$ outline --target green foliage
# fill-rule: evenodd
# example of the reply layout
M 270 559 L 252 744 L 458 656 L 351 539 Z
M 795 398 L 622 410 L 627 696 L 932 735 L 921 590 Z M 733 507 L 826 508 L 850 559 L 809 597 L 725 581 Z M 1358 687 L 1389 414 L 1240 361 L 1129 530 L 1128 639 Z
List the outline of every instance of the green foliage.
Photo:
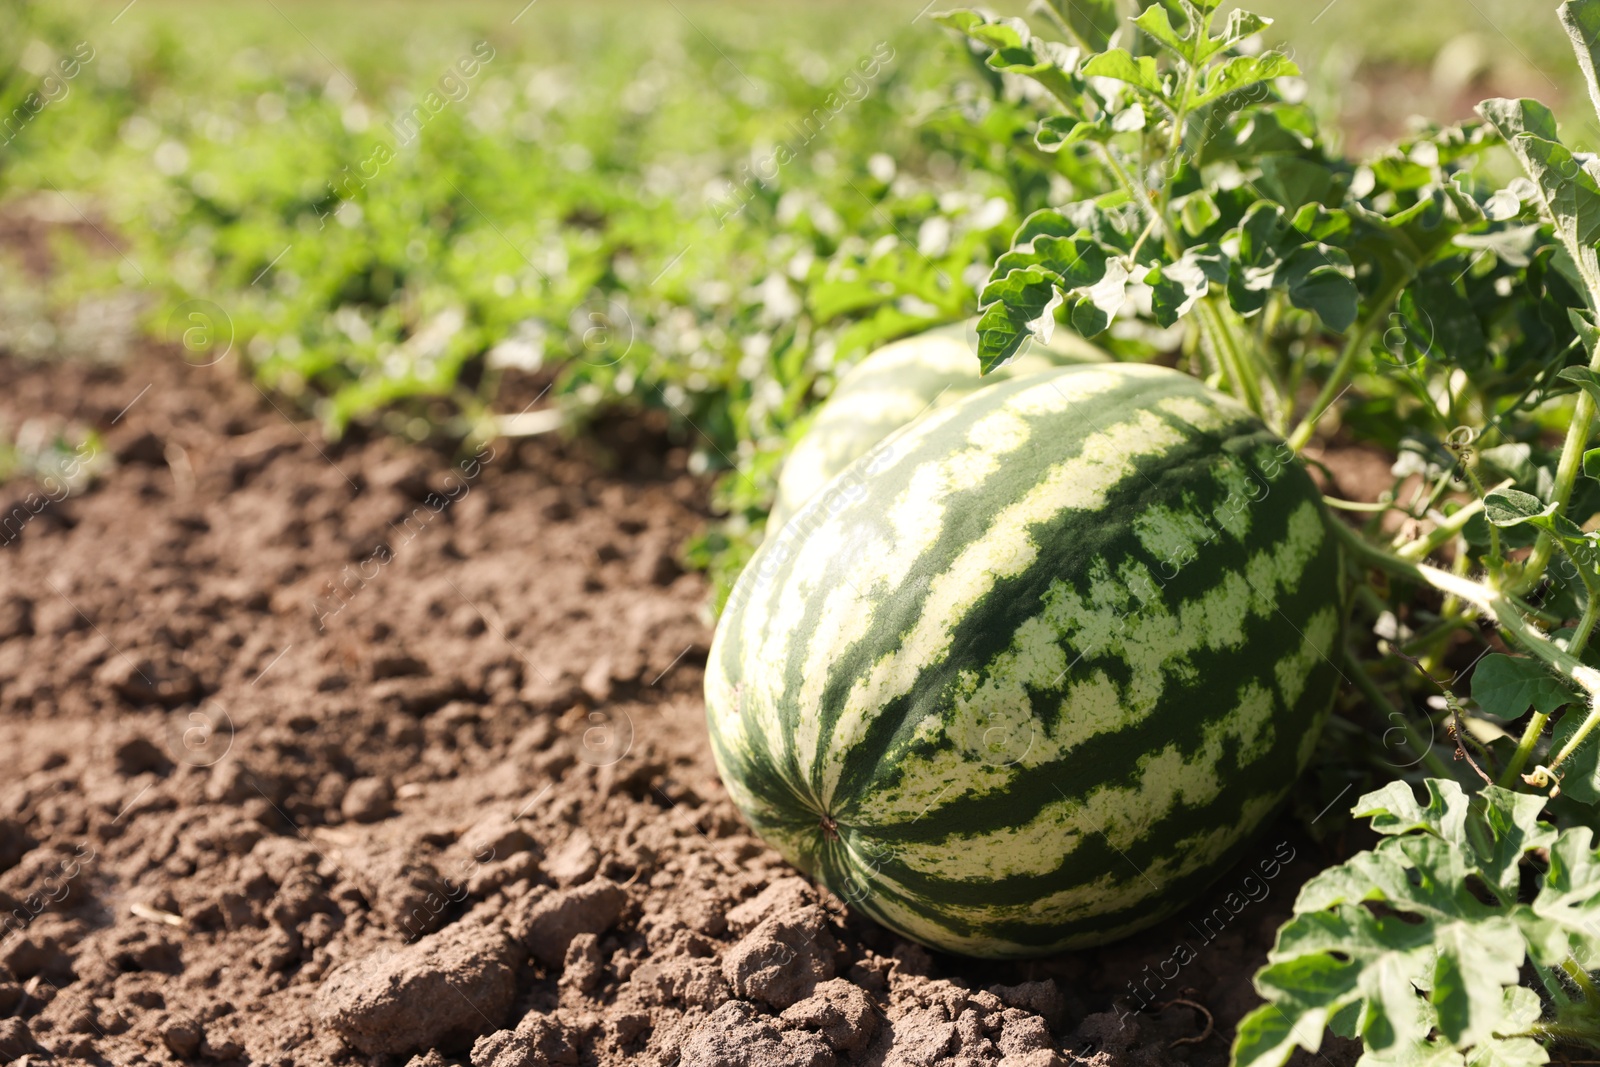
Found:
M 1600 942 L 1600 858 L 1587 827 L 1559 830 L 1539 818 L 1544 799 L 1490 786 L 1471 797 L 1455 781 L 1426 780 L 1427 803 L 1419 803 L 1410 785 L 1397 782 L 1362 798 L 1353 810 L 1385 838 L 1376 847 L 1320 874 L 1304 886 L 1255 986 L 1267 1002 L 1241 1022 L 1233 1050 L 1240 1067 L 1278 1067 L 1296 1046 L 1318 1051 L 1324 1029 L 1364 1040 L 1362 1063 L 1544 1064 L 1551 1058 L 1541 1042 L 1555 1036 L 1600 1035 L 1600 996 L 1585 974 Z M 1544 856 L 1549 862 L 1525 890 L 1527 861 Z M 1537 972 L 1540 992 L 1517 984 L 1525 966 Z
M 1497 720 L 1508 721 L 1519 719 L 1531 709 L 1548 715 L 1579 698 L 1546 667 L 1533 659 L 1496 653 L 1484 657 L 1474 669 L 1471 678 L 1471 695 L 1482 713 Z
M 1289 413 L 1278 399 L 1289 390 L 1273 349 L 1318 329 L 1343 334 L 1360 320 L 1363 334 L 1389 313 L 1403 284 L 1423 274 L 1433 281 L 1465 252 L 1454 239 L 1485 230 L 1482 208 L 1456 181 L 1462 168 L 1491 141 L 1477 129 L 1443 130 L 1363 169 L 1329 155 L 1308 112 L 1282 98 L 1274 82 L 1299 70 L 1280 52 L 1243 54 L 1240 47 L 1268 26 L 1270 20 L 1237 9 L 1219 26 L 1211 8 L 1185 2 L 1147 7 L 1134 23 L 1157 52 L 1140 56 L 1115 46 L 1085 58 L 1074 71 L 1053 66 L 1047 78 L 1022 70 L 1048 90 L 1055 107 L 1037 120 L 1035 143 L 1049 152 L 1073 152 L 1079 164 L 1099 174 L 1098 188 L 1121 192 L 1059 209 L 1045 239 L 1041 227 L 1024 225 L 983 291 L 982 360 L 988 370 L 1010 358 L 1027 337 L 1047 337 L 1057 317 L 1088 336 L 1107 329 L 1122 310 L 1129 278 L 1142 279 L 1152 290 L 1151 315 L 1164 328 L 1197 311 L 1196 333 L 1210 359 L 1204 371 L 1233 389 L 1271 422 L 1282 425 Z M 1470 306 L 1459 295 L 1459 269 L 1452 282 L 1410 292 L 1412 314 L 1431 317 L 1432 305 Z M 944 19 L 982 44 L 992 44 L 994 26 L 967 12 Z M 1223 332 L 1234 317 L 1270 324 L 1237 346 Z M 1042 52 L 1047 44 L 1009 25 L 1010 37 Z M 1450 346 L 1453 359 L 1470 354 L 1471 333 Z M 1126 83 L 1119 93 L 1092 78 Z
M 1288 52 L 1267 47 L 1267 18 L 1195 0 L 1133 6 L 1113 0 L 1042 0 L 1025 20 L 966 10 L 937 16 L 958 47 L 885 8 L 841 22 L 778 12 L 681 16 L 628 12 L 634 33 L 616 34 L 615 13 L 532 9 L 513 35 L 501 14 L 452 21 L 449 33 L 362 24 L 319 57 L 241 26 L 199 34 L 144 9 L 103 36 L 66 102 L 45 108 L 0 151 L 0 182 L 16 196 L 65 188 L 118 238 L 120 257 L 62 249 L 80 292 L 109 270 L 144 294 L 154 334 L 188 301 L 208 301 L 229 328 L 242 369 L 340 435 L 354 427 L 449 439 L 517 432 L 512 403 L 548 382 L 570 426 L 603 408 L 662 412 L 697 472 L 715 472 L 717 521 L 685 551 L 722 596 L 760 538 L 778 463 L 839 371 L 876 344 L 979 312 L 984 371 L 1061 328 L 1097 338 L 1116 358 L 1173 363 L 1238 396 L 1300 451 L 1320 436 L 1395 455 L 1391 486 L 1330 519 L 1351 550 L 1351 674 L 1370 704 L 1339 720 L 1352 756 L 1329 773 L 1396 777 L 1357 807 L 1385 840 L 1309 883 L 1259 983 L 1267 1004 L 1240 1028 L 1239 1061 L 1273 1063 L 1333 1032 L 1362 1037 L 1369 1063 L 1545 1063 L 1554 1044 L 1597 1040 L 1591 915 L 1600 881 L 1589 835 L 1600 821 L 1600 676 L 1591 637 L 1600 617 L 1600 448 L 1590 448 L 1600 379 L 1600 168 L 1543 103 L 1487 100 L 1477 122 L 1419 129 L 1392 147 L 1353 159 L 1319 125 Z M 78 28 L 55 9 L 0 0 L 0 104 L 34 91 L 22 54 L 65 54 Z M 1594 104 L 1600 0 L 1572 0 L 1560 13 Z M 453 70 L 464 88 L 404 138 L 394 128 Z M 0 455 L 9 470 L 38 471 L 42 460 L 19 444 Z M 58 466 L 77 454 L 65 437 L 39 454 Z
M 532 8 L 511 33 L 504 13 L 456 15 L 443 33 L 357 24 L 321 30 L 293 12 L 327 61 L 281 24 L 258 47 L 254 30 L 143 8 L 93 40 L 98 58 L 2 152 L 11 191 L 65 189 L 118 240 L 122 280 L 144 294 L 149 331 L 167 339 L 174 309 L 201 300 L 233 338 L 232 353 L 263 387 L 318 416 L 332 438 L 359 426 L 448 441 L 515 430 L 504 395 L 531 375 L 555 380 L 550 397 L 577 427 L 598 408 L 663 411 L 698 471 L 721 472 L 716 496 L 729 519 L 693 552 L 729 577 L 759 537 L 778 457 L 839 368 L 885 341 L 971 315 L 977 285 L 1023 214 L 1043 203 L 1050 181 L 1036 163 L 988 159 L 991 143 L 939 113 L 924 127 L 903 121 L 936 91 L 966 94 L 963 110 L 1002 125 L 1015 107 L 967 74 L 949 43 L 887 8 L 862 13 L 846 34 L 810 13 L 745 12 L 709 5 L 689 13 Z M 34 20 L 41 49 L 68 52 L 81 27 Z M 99 255 L 107 246 L 86 231 L 85 248 Z
M 1395 486 L 1374 504 L 1331 502 L 1367 517 L 1363 530 L 1332 519 L 1356 559 L 1356 618 L 1370 627 L 1347 659 L 1378 708 L 1422 688 L 1439 710 L 1419 715 L 1392 709 L 1381 740 L 1402 739 L 1413 758 L 1386 767 L 1427 767 L 1428 803 L 1415 802 L 1409 772 L 1357 806 L 1386 840 L 1308 883 L 1257 985 L 1268 1003 L 1242 1024 L 1234 1052 L 1240 1065 L 1281 1065 L 1295 1047 L 1317 1050 L 1325 1029 L 1364 1041 L 1364 1063 L 1544 1064 L 1555 1041 L 1600 1041 L 1600 993 L 1593 983 L 1592 909 L 1600 891 L 1589 834 L 1600 821 L 1600 674 L 1583 659 L 1600 614 L 1600 493 L 1594 492 L 1600 449 L 1588 449 L 1600 387 L 1600 166 L 1564 143 L 1553 111 L 1533 100 L 1487 100 L 1476 123 L 1430 129 L 1361 161 L 1342 157 L 1280 82 L 1295 64 L 1255 39 L 1269 20 L 1194 0 L 1163 0 L 1112 32 L 1091 38 L 1060 17 L 1029 28 L 962 13 L 944 17 L 998 68 L 1020 49 L 1052 62 L 1003 66 L 1011 78 L 1035 81 L 1032 144 L 1075 173 L 1075 197 L 1029 216 L 983 286 L 980 362 L 986 373 L 1058 328 L 1099 336 L 1129 359 L 1118 338 L 1166 331 L 1164 352 L 1235 395 L 1301 450 L 1335 418 L 1357 439 L 1396 451 Z M 1597 108 L 1595 45 L 1600 0 L 1573 0 L 1560 10 Z M 1441 669 L 1476 615 L 1492 619 L 1503 645 L 1452 670 Z M 1456 737 L 1461 759 L 1448 764 L 1433 750 L 1435 738 Z M 1506 184 L 1503 147 L 1525 176 Z M 1448 548 L 1452 571 L 1428 562 Z

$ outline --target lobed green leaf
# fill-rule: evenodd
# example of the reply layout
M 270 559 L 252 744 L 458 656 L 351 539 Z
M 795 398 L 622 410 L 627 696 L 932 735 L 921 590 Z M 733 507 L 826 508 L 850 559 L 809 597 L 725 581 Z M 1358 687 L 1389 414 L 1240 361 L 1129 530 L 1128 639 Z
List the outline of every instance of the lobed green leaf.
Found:
M 1166 92 L 1162 75 L 1156 59 L 1150 56 L 1135 57 L 1123 49 L 1112 49 L 1092 57 L 1082 65 L 1082 74 L 1091 77 L 1103 77 L 1128 83 L 1141 92 L 1145 93 L 1172 109 L 1172 103 Z
M 1231 12 L 1222 32 L 1201 44 L 1194 57 L 1196 63 L 1203 63 L 1218 53 L 1235 47 L 1245 40 L 1270 26 L 1274 20 L 1240 9 Z
M 1298 66 L 1283 53 L 1269 52 L 1259 56 L 1238 56 L 1208 71 L 1197 94 L 1190 101 L 1190 107 L 1199 108 L 1231 93 L 1280 77 L 1296 76 L 1300 74 Z
M 1194 50 L 1192 37 L 1183 34 L 1173 26 L 1166 8 L 1157 3 L 1151 5 L 1132 21 L 1147 35 L 1178 58 L 1186 62 L 1194 60 Z
M 1102 122 L 1076 119 L 1068 116 L 1051 116 L 1041 121 L 1035 135 L 1035 145 L 1042 150 L 1052 153 L 1079 143 L 1104 143 L 1110 140 L 1114 131 Z
M 1324 1026 L 1365 1041 L 1362 1064 L 1542 1064 L 1548 1055 L 1532 1037 L 1545 1009 L 1538 996 L 1517 984 L 1527 959 L 1553 966 L 1572 958 L 1591 959 L 1600 911 L 1600 864 L 1587 829 L 1560 834 L 1538 819 L 1545 799 L 1489 786 L 1472 798 L 1454 781 L 1428 779 L 1424 801 L 1399 781 L 1360 798 L 1353 812 L 1369 817 L 1384 841 L 1308 881 L 1255 983 L 1267 1003 L 1241 1022 L 1233 1050 L 1238 1067 L 1280 1067 L 1296 1047 L 1317 1051 Z M 1548 848 L 1550 867 L 1533 905 L 1518 903 L 1524 856 Z M 1492 902 L 1473 889 L 1475 882 L 1492 890 Z
M 1485 714 L 1504 722 L 1518 719 L 1531 708 L 1541 714 L 1551 714 L 1576 698 L 1541 662 L 1525 657 L 1494 653 L 1483 658 L 1474 669 L 1471 680 L 1471 695 Z
M 1595 178 L 1560 141 L 1554 114 L 1545 105 L 1533 100 L 1491 99 L 1479 105 L 1479 113 L 1499 131 L 1529 177 L 1533 179 L 1551 218 L 1572 244 L 1579 248 L 1591 249 L 1600 238 L 1600 188 Z
M 1212 246 L 1189 248 L 1178 262 L 1158 264 L 1150 269 L 1144 280 L 1152 289 L 1152 308 L 1155 319 L 1164 327 L 1169 327 L 1191 311 L 1196 303 L 1207 295 L 1212 284 L 1226 285 L 1229 274 L 1226 259 L 1219 248 Z
M 1513 527 L 1546 518 L 1554 514 L 1557 508 L 1554 503 L 1546 504 L 1534 495 L 1516 489 L 1501 489 L 1490 492 L 1485 498 L 1485 514 L 1489 522 L 1498 527 Z

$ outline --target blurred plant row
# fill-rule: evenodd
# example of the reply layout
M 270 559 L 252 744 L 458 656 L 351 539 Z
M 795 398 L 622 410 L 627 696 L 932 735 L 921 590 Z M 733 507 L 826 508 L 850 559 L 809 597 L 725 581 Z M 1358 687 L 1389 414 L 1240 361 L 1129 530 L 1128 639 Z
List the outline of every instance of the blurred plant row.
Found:
M 937 28 L 886 8 L 853 18 L 846 31 L 810 12 L 754 16 L 708 5 L 646 13 L 548 8 L 390 27 L 325 25 L 294 6 L 258 45 L 246 26 L 202 32 L 159 9 L 65 11 L 13 1 L 5 10 L 3 98 L 14 120 L 0 130 L 0 185 L 11 202 L 26 197 L 69 226 L 54 235 L 56 304 L 119 286 L 140 293 L 144 329 L 186 345 L 194 362 L 241 357 L 263 387 L 296 400 L 337 438 L 355 424 L 448 441 L 531 427 L 501 400 L 510 378 L 552 373 L 555 399 L 574 425 L 601 406 L 659 407 L 692 449 L 697 470 L 724 471 L 717 496 L 731 519 L 689 550 L 726 585 L 760 531 L 778 458 L 838 369 L 881 341 L 972 314 L 981 283 L 1023 214 L 1068 194 L 1058 167 L 1032 146 L 1020 96 Z M 58 338 L 46 331 L 31 348 L 48 355 Z

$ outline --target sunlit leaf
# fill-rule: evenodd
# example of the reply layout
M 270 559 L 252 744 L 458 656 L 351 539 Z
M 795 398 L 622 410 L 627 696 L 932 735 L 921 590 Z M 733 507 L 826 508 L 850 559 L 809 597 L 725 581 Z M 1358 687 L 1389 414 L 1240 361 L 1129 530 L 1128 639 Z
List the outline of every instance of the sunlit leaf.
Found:
M 1144 281 L 1152 287 L 1152 310 L 1157 321 L 1163 326 L 1171 326 L 1188 313 L 1198 301 L 1206 296 L 1212 284 L 1225 285 L 1228 278 L 1228 267 L 1220 249 L 1212 248 L 1192 248 L 1177 262 L 1156 265 L 1148 273 Z
M 1143 32 L 1180 59 L 1189 60 L 1193 51 L 1190 39 L 1186 37 L 1173 26 L 1167 11 L 1161 4 L 1157 3 L 1149 6 L 1133 21 Z
M 1065 116 L 1051 116 L 1041 121 L 1035 136 L 1035 144 L 1044 151 L 1053 152 L 1078 143 L 1089 142 L 1107 142 L 1114 132 L 1102 122 L 1076 119 Z
M 1054 310 L 1062 300 L 1055 277 L 1045 271 L 1018 269 L 988 284 L 984 295 L 992 301 L 978 322 L 980 371 L 987 374 L 1010 360 L 1031 336 L 1047 342 Z
M 1479 105 L 1479 112 L 1500 132 L 1528 175 L 1537 185 L 1546 208 L 1555 222 L 1578 247 L 1591 248 L 1600 237 L 1600 184 L 1560 141 L 1554 115 L 1545 105 L 1533 100 L 1492 99 Z
M 1512 527 L 1553 515 L 1556 509 L 1554 504 L 1547 504 L 1531 494 L 1513 489 L 1503 489 L 1490 492 L 1485 499 L 1485 514 L 1492 524 L 1502 527 Z
M 1300 75 L 1299 67 L 1283 53 L 1269 52 L 1258 56 L 1239 56 L 1209 70 L 1198 93 L 1190 101 L 1190 106 L 1197 108 L 1215 101 L 1228 94 L 1277 78 Z
M 1135 57 L 1121 49 L 1113 49 L 1090 58 L 1082 67 L 1083 75 L 1091 77 L 1103 77 L 1125 82 L 1146 93 L 1164 102 L 1168 101 L 1159 67 L 1155 58 L 1150 56 Z
M 1235 9 L 1229 13 L 1228 19 L 1219 33 L 1200 45 L 1194 57 L 1196 62 L 1203 63 L 1218 53 L 1237 46 L 1247 38 L 1257 34 L 1271 25 L 1273 20 L 1241 9 Z

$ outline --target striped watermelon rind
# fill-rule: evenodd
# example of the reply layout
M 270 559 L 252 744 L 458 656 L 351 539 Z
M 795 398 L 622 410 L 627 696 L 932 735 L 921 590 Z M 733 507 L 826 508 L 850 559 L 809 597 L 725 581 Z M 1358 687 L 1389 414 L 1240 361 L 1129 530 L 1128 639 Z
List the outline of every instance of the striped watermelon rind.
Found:
M 988 377 L 980 377 L 975 319 L 925 332 L 878 348 L 840 378 L 829 398 L 817 410 L 808 431 L 792 448 L 780 472 L 776 497 L 767 527 L 775 532 L 833 477 L 896 430 L 932 408 L 947 405 L 988 384 L 1037 373 L 1059 366 L 1103 361 L 1108 357 L 1091 343 L 1066 330 L 1057 330 L 1049 345 L 1031 344 L 1010 362 Z
M 1152 924 L 1192 899 L 1227 867 L 1279 804 L 1310 757 L 1334 692 L 1342 619 L 1338 553 L 1314 485 L 1281 443 L 1241 406 L 1176 371 L 1124 364 L 1062 369 L 989 387 L 913 422 L 841 473 L 827 489 L 838 506 L 808 508 L 763 545 L 739 580 L 717 629 L 705 683 L 713 754 L 733 800 L 756 831 L 789 861 L 886 926 L 934 948 L 983 957 L 1024 957 L 1107 942 Z

